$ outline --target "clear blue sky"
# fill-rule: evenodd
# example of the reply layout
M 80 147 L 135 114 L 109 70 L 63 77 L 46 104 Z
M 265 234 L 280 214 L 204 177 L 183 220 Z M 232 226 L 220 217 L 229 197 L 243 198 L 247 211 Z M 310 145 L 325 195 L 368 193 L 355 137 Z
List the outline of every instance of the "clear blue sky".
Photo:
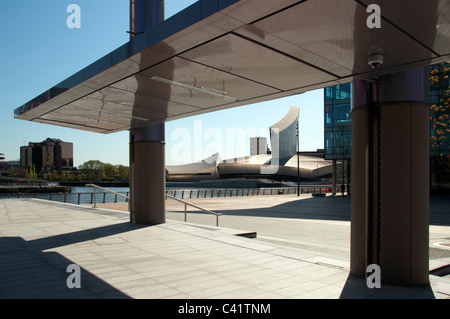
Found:
M 78 166 L 89 159 L 97 159 L 108 163 L 129 165 L 129 131 L 105 135 L 14 119 L 13 114 L 14 109 L 22 105 L 128 41 L 129 19 L 129 0 L 13 0 L 15 1 L 0 1 L 0 153 L 4 153 L 6 160 L 18 160 L 20 156 L 19 147 L 30 142 L 38 142 L 51 137 L 74 143 L 74 165 Z M 282 118 L 288 111 L 291 104 L 300 107 L 300 150 L 315 150 L 323 147 L 323 90 L 316 90 L 302 95 L 215 112 L 166 123 L 166 161 L 168 165 L 197 161 L 215 151 L 221 151 L 223 159 L 231 157 L 249 155 L 248 140 L 252 131 L 268 137 L 270 126 Z M 65 23 L 70 14 L 65 11 L 71 3 L 81 6 L 81 29 L 69 29 Z M 196 1 L 192 0 L 166 0 L 166 18 L 178 12 Z M 246 142 L 243 148 L 237 140 L 227 139 L 227 132 L 240 130 L 246 133 L 241 138 Z M 190 136 L 179 138 L 179 132 L 189 132 Z M 190 147 L 192 153 L 185 152 Z

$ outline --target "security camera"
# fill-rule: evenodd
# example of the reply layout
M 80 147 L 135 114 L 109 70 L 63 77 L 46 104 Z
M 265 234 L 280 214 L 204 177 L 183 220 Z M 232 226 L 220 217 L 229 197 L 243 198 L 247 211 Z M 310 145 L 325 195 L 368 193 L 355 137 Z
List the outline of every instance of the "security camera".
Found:
M 368 60 L 368 64 L 374 69 L 376 69 L 382 65 L 384 61 L 383 55 L 379 54 L 373 54 L 369 56 Z

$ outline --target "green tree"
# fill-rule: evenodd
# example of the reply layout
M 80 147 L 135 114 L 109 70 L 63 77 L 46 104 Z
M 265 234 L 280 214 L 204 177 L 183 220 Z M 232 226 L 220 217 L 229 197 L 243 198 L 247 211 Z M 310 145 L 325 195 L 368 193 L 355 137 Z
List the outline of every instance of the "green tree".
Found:
M 430 74 L 430 83 L 433 94 L 432 94 L 435 99 L 435 103 L 430 106 L 430 118 L 431 122 L 430 147 L 440 168 L 447 172 L 450 172 L 450 105 L 449 78 L 450 68 L 448 63 L 442 63 L 432 67 L 432 70 Z
M 54 181 L 62 181 L 62 177 L 60 173 L 56 170 L 52 170 L 51 175 L 51 180 Z
M 90 160 L 80 165 L 79 168 L 84 176 L 84 179 L 89 180 L 103 180 L 105 176 L 104 167 L 104 163 L 98 160 Z
M 122 165 L 115 165 L 108 163 L 104 163 L 98 160 L 89 160 L 78 167 L 81 171 L 82 179 L 89 180 L 114 180 L 128 178 L 129 176 L 129 167 Z M 77 176 L 73 179 L 80 179 L 80 176 Z
M 36 166 L 33 164 L 32 164 L 29 169 L 29 177 L 31 180 L 35 180 L 37 179 L 37 175 Z
M 71 172 L 67 171 L 63 171 L 59 174 L 61 175 L 61 180 L 64 181 L 71 181 L 73 180 L 73 176 Z
M 51 172 L 47 172 L 42 174 L 42 178 L 49 181 L 50 180 L 52 180 L 52 174 Z
M 103 168 L 104 170 L 105 177 L 103 177 L 107 180 L 114 180 L 118 177 L 119 173 L 119 169 L 115 166 L 109 163 L 105 163 Z
M 28 177 L 29 175 L 29 171 L 25 168 L 19 168 L 11 167 L 9 174 L 10 177 Z
M 129 178 L 129 167 L 120 164 L 116 166 L 118 170 L 118 178 L 121 179 L 125 179 Z

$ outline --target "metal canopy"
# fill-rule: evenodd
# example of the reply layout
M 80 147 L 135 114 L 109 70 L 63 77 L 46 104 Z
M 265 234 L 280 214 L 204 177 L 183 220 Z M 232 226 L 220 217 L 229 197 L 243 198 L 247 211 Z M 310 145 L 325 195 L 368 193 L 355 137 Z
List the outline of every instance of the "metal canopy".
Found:
M 333 85 L 378 76 L 438 62 L 450 60 L 450 2 L 446 0 L 312 0 L 306 1 L 284 0 L 201 0 L 178 14 L 151 29 L 15 110 L 15 118 L 103 133 L 110 133 L 257 102 L 283 97 Z M 369 4 L 378 4 L 382 10 L 381 28 L 370 29 L 366 22 L 371 13 L 366 11 Z M 384 62 L 376 71 L 369 66 L 368 58 L 370 54 L 383 54 Z

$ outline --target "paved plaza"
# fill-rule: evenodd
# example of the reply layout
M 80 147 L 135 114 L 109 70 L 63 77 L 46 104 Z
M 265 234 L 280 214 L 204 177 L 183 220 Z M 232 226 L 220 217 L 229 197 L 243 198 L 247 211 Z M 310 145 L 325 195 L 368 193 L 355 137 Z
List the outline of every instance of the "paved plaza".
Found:
M 215 227 L 215 217 L 192 211 L 188 216 L 188 223 L 184 223 L 183 207 L 172 201 L 167 202 L 167 223 L 154 226 L 135 225 L 130 223 L 128 213 L 117 203 L 113 209 L 97 208 L 32 199 L 16 199 L 0 200 L 0 298 L 124 298 L 179 299 L 293 299 L 408 298 L 427 298 L 450 299 L 450 276 L 430 275 L 430 285 L 423 287 L 401 287 L 382 284 L 381 288 L 369 289 L 365 280 L 349 275 L 349 234 L 350 228 L 349 199 L 337 197 L 315 198 L 284 195 L 255 197 L 202 199 L 192 201 L 214 211 L 222 212 L 219 227 Z M 430 270 L 450 263 L 450 218 L 447 198 L 438 198 L 431 203 L 430 245 Z M 67 288 L 72 273 L 67 271 L 69 265 L 79 265 L 81 288 Z M 256 231 L 258 238 L 248 238 L 237 235 Z

